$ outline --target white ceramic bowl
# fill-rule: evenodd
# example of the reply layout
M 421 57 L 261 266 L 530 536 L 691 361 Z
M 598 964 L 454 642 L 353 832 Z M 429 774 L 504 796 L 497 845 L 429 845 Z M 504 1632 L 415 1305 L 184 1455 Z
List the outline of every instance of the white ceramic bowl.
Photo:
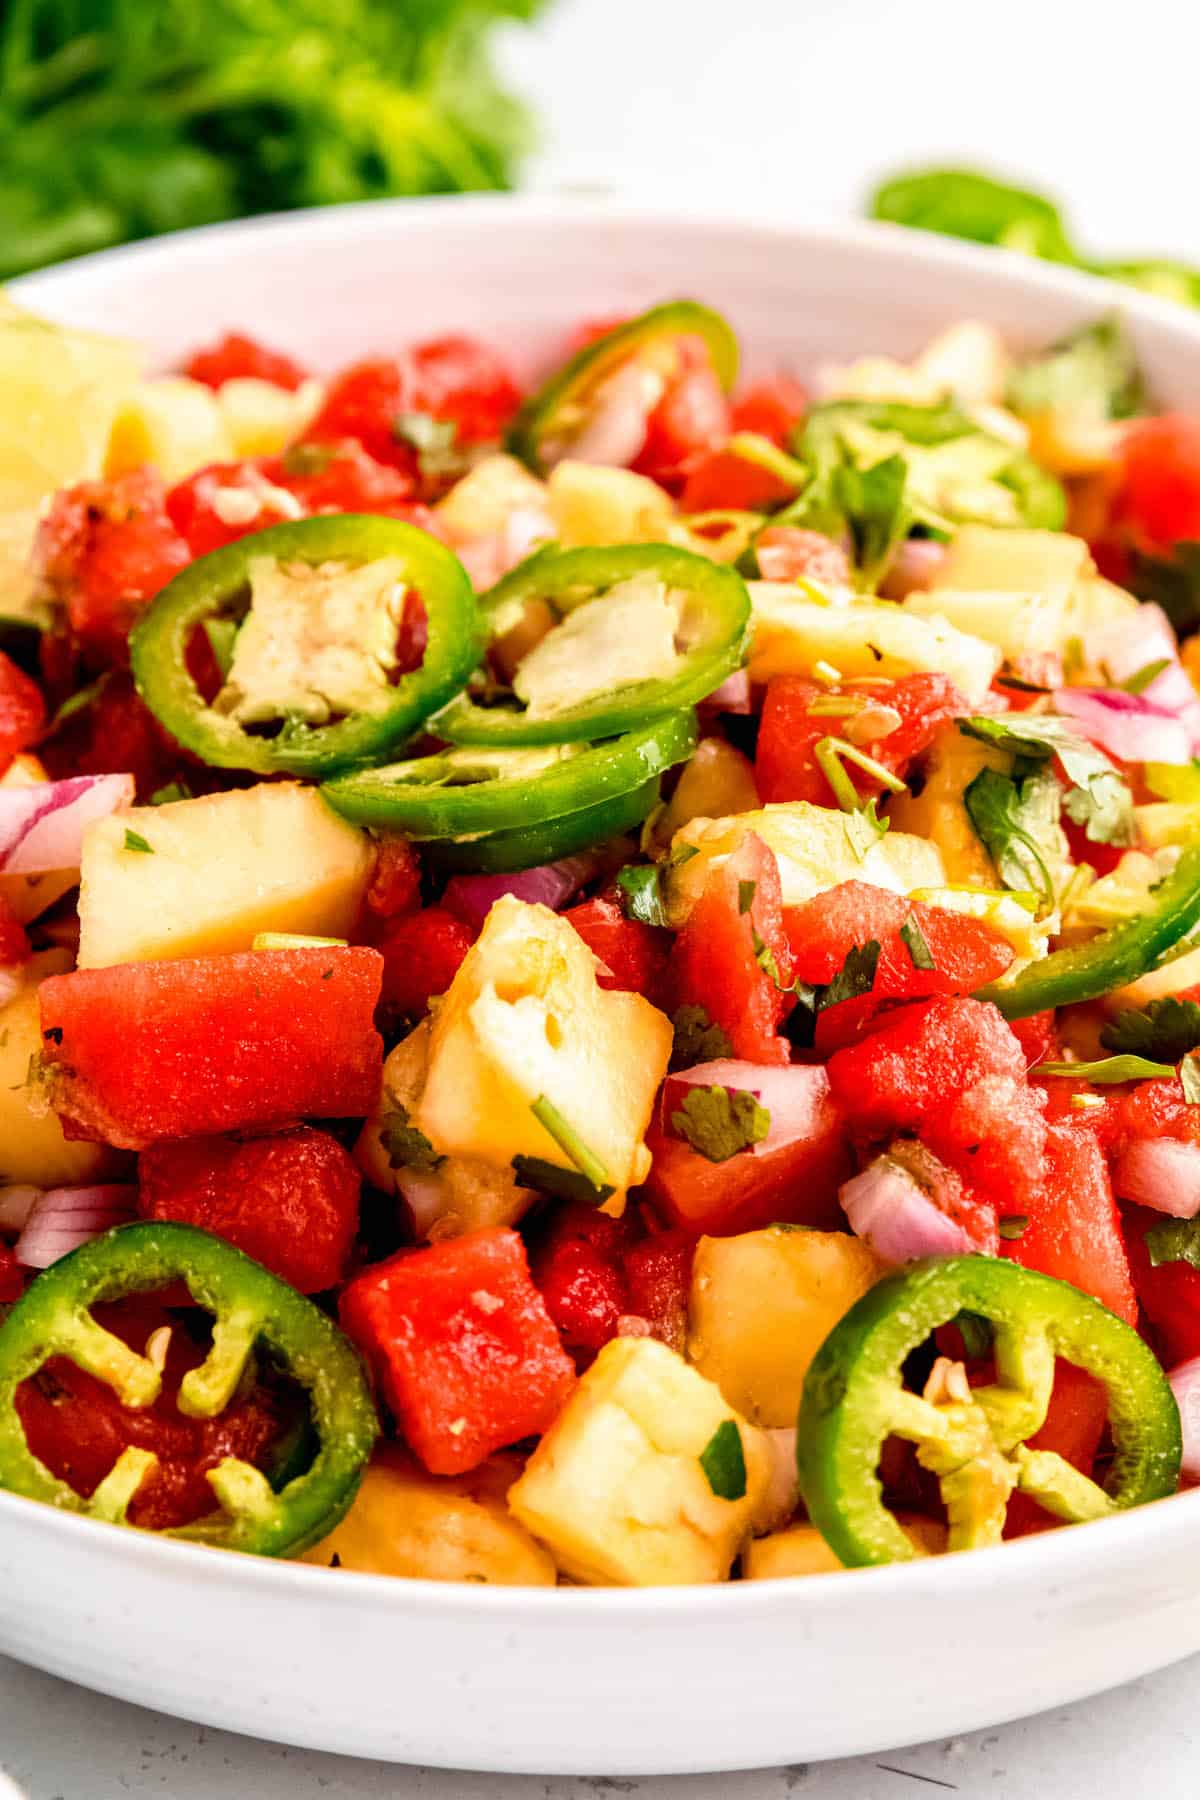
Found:
M 1106 1521 L 976 1553 L 900 1567 L 733 1587 L 629 1592 L 482 1589 L 396 1581 L 237 1557 L 75 1519 L 10 1496 L 0 1496 L 0 1650 L 80 1683 L 187 1718 L 297 1744 L 393 1760 L 499 1771 L 665 1773 L 749 1767 L 864 1752 L 996 1723 L 1126 1681 L 1200 1649 L 1200 1491 Z M 873 351 L 910 352 L 949 320 L 983 316 L 1020 341 L 1042 342 L 1120 301 L 1156 392 L 1172 404 L 1200 408 L 1200 322 L 1195 315 L 1044 266 L 875 227 L 823 231 L 643 215 L 572 203 L 472 201 L 382 204 L 218 228 L 89 260 L 20 284 L 23 297 L 53 317 L 144 338 L 164 360 L 235 325 L 324 364 L 448 329 L 476 330 L 509 347 L 522 365 L 544 358 L 574 321 L 689 293 L 728 311 L 759 368 Z

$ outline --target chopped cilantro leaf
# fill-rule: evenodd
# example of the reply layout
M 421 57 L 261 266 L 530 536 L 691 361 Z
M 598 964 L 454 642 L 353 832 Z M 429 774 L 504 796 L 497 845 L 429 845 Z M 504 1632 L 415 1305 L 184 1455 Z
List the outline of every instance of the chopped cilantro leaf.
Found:
M 539 1158 L 517 1155 L 512 1160 L 512 1169 L 518 1184 L 565 1201 L 596 1206 L 602 1205 L 615 1190 L 609 1185 L 597 1187 L 584 1175 L 575 1169 L 564 1168 Z
M 1189 1105 L 1200 1104 L 1200 1063 L 1197 1058 L 1197 1053 L 1193 1051 L 1183 1058 L 1179 1066 L 1179 1077 L 1183 1090 L 1185 1099 Z
M 683 1005 L 673 1014 L 674 1041 L 669 1068 L 674 1071 L 691 1067 L 697 1064 L 731 1057 L 733 1053 L 732 1041 L 721 1027 L 713 1023 L 709 1015 L 701 1006 Z
M 662 884 L 663 864 L 628 865 L 619 871 L 616 878 L 622 897 L 622 908 L 627 918 L 644 924 L 662 927 L 669 924 Z
M 824 990 L 819 1010 L 825 1010 L 847 1000 L 861 997 L 872 991 L 881 952 L 881 943 L 872 939 L 859 946 L 855 946 L 848 952 L 841 968 Z
M 1016 1214 L 999 1217 L 997 1228 L 1000 1237 L 1007 1241 L 1015 1241 L 1023 1235 L 1029 1224 L 1028 1216 Z
M 748 913 L 753 904 L 757 889 L 757 882 L 751 879 L 741 879 L 738 884 L 738 910 L 741 915 Z
M 1171 658 L 1162 658 L 1144 665 L 1120 684 L 1123 691 L 1135 696 L 1142 694 L 1171 664 Z
M 995 864 L 998 875 L 1006 887 L 1023 893 L 1033 891 L 1046 909 L 1054 904 L 1054 885 L 1050 864 L 1058 859 L 1061 833 L 1058 820 L 1061 798 L 1059 784 L 1048 774 L 1034 773 L 1019 781 L 987 767 L 968 785 L 962 797 L 973 829 Z
M 385 1112 L 380 1133 L 380 1142 L 392 1169 L 408 1168 L 418 1173 L 433 1173 L 445 1159 L 435 1151 L 427 1137 L 410 1123 L 409 1113 L 403 1105 L 393 1100 L 389 1109 Z
M 1110 759 L 1081 735 L 1071 722 L 1055 716 L 1020 713 L 999 718 L 975 717 L 960 721 L 960 729 L 985 743 L 1013 751 L 1022 758 L 1048 759 L 1056 756 L 1070 785 L 1063 803 L 1071 820 L 1082 827 L 1090 841 L 1126 846 L 1135 842 L 1132 795 L 1125 781 Z
M 676 1133 L 710 1162 L 724 1162 L 748 1147 L 765 1139 L 770 1129 L 770 1115 L 751 1092 L 715 1086 L 708 1088 L 694 1087 L 689 1090 L 680 1108 L 671 1113 L 671 1123 Z
M 297 443 L 285 449 L 280 460 L 283 473 L 288 477 L 297 478 L 314 477 L 326 473 L 338 453 L 334 445 L 320 443 Z
M 1167 1218 L 1147 1231 L 1144 1241 L 1152 1266 L 1158 1267 L 1165 1263 L 1183 1262 L 1200 1271 L 1200 1218 Z
M 726 1419 L 717 1428 L 698 1458 L 711 1490 L 716 1497 L 731 1501 L 743 1499 L 747 1491 L 747 1474 L 743 1444 L 737 1423 L 732 1419 Z
M 839 970 L 828 984 L 809 984 L 797 981 L 790 991 L 796 995 L 796 1005 L 783 1026 L 784 1035 L 797 1047 L 806 1048 L 813 1044 L 817 1016 L 822 1012 L 847 1000 L 861 997 L 872 991 L 882 947 L 878 940 L 870 939 L 862 945 L 852 946 Z
M 899 935 L 907 950 L 914 969 L 924 971 L 933 971 L 936 967 L 935 959 L 915 917 L 910 914 L 900 927 Z
M 845 836 L 854 858 L 861 862 L 875 845 L 887 833 L 891 821 L 878 815 L 876 798 L 872 797 L 866 805 L 844 815 L 842 823 Z
M 1119 1054 L 1108 1058 L 1089 1062 L 1046 1062 L 1035 1067 L 1030 1073 L 1037 1076 L 1075 1078 L 1098 1084 L 1115 1084 L 1144 1079 L 1169 1078 L 1175 1075 L 1174 1067 L 1166 1063 L 1151 1061 L 1137 1054 Z
M 124 848 L 128 851 L 132 852 L 153 854 L 153 847 L 142 835 L 126 827 L 124 838 Z
M 1148 1003 L 1143 1010 L 1123 1010 L 1100 1031 L 1100 1039 L 1105 1048 L 1119 1052 L 1130 1052 L 1175 1063 L 1189 1052 L 1200 1047 L 1200 1005 L 1195 1001 L 1166 997 Z
M 174 781 L 154 791 L 150 797 L 150 804 L 156 806 L 173 803 L 193 798 L 192 792 L 186 783 L 179 781 Z

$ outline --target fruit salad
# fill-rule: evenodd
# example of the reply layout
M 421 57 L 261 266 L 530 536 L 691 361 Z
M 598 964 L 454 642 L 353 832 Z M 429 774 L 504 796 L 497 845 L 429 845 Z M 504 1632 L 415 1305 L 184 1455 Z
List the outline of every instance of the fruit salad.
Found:
M 880 353 L 742 378 L 732 324 L 699 301 L 668 299 L 638 315 L 579 324 L 524 388 L 489 345 L 449 335 L 316 372 L 287 347 L 227 334 L 169 374 L 144 375 L 134 348 L 0 309 L 0 372 L 22 430 L 0 435 L 0 1488 L 101 1522 L 339 1570 L 490 1584 L 646 1586 L 792 1577 L 955 1552 L 1105 1517 L 1200 1481 L 1200 635 L 1200 421 L 1158 410 L 1115 318 L 1038 347 L 959 320 L 908 361 Z

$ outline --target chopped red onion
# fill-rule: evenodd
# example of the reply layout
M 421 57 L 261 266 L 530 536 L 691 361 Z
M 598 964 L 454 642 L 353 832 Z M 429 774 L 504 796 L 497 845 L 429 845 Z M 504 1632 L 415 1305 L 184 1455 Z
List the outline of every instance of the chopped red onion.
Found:
M 447 883 L 442 903 L 470 926 L 480 929 L 495 902 L 508 894 L 530 904 L 542 904 L 558 912 L 595 872 L 595 860 L 588 854 L 518 872 L 496 875 L 455 876 Z
M 704 699 L 702 704 L 717 711 L 747 716 L 753 711 L 750 678 L 747 670 L 741 669 L 728 676 L 722 684 Z
M 132 804 L 135 792 L 134 776 L 128 774 L 109 774 L 94 776 L 78 776 L 55 782 L 0 790 L 0 874 L 40 874 L 80 868 L 82 836 L 88 826 Z
M 1191 744 L 1188 730 L 1180 719 L 1143 695 L 1133 695 L 1118 689 L 1097 689 L 1066 687 L 1056 690 L 1053 704 L 1060 715 L 1074 719 L 1089 739 L 1123 763 L 1157 762 L 1186 765 L 1191 759 Z
M 628 466 L 635 460 L 645 444 L 648 421 L 664 390 L 663 375 L 634 356 L 597 388 L 583 429 L 565 446 L 565 454 L 573 460 L 611 466 Z
M 947 557 L 947 546 L 932 540 L 909 539 L 900 546 L 878 591 L 887 599 L 902 600 L 910 593 L 929 590 Z
M 770 1113 L 770 1125 L 766 1138 L 749 1147 L 748 1154 L 759 1156 L 769 1155 L 783 1146 L 815 1132 L 818 1113 L 827 1100 L 830 1088 L 824 1067 L 797 1064 L 783 1067 L 768 1066 L 735 1059 L 718 1059 L 668 1076 L 663 1092 L 663 1115 L 668 1121 L 690 1087 L 722 1087 L 729 1091 L 749 1093 Z
M 1168 1380 L 1180 1412 L 1183 1442 L 1182 1473 L 1194 1480 L 1200 1480 L 1200 1357 L 1195 1357 L 1179 1365 L 1168 1373 Z
M 136 1218 L 137 1189 L 130 1185 L 101 1185 L 97 1186 L 53 1189 L 44 1193 L 33 1208 L 15 1247 L 16 1258 L 23 1266 L 44 1270 L 69 1252 L 113 1227 Z
M 526 558 L 537 544 L 553 538 L 554 526 L 548 515 L 538 508 L 515 508 L 501 530 L 458 547 L 457 553 L 478 591 L 486 591 Z
M 1157 662 L 1166 665 L 1144 690 L 1141 697 L 1176 717 L 1184 725 L 1192 751 L 1200 749 L 1200 699 L 1179 659 L 1176 636 L 1164 611 L 1155 603 L 1143 603 L 1131 614 L 1089 631 L 1085 640 L 1086 661 L 1103 670 L 1114 684 L 1121 684 Z
M 891 1156 L 883 1154 L 841 1187 L 839 1197 L 854 1234 L 865 1240 L 885 1262 L 901 1263 L 927 1256 L 947 1256 L 971 1252 L 977 1248 L 963 1227 L 941 1210 L 915 1177 Z
M 1114 1173 L 1114 1190 L 1119 1198 L 1135 1202 L 1171 1217 L 1190 1219 L 1200 1214 L 1200 1145 L 1171 1138 L 1148 1138 L 1131 1141 L 1119 1154 Z

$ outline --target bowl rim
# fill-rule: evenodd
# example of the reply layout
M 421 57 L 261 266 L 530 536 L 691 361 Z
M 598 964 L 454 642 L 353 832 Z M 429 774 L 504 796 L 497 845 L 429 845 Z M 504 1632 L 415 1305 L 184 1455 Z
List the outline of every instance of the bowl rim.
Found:
M 970 1553 L 811 1575 L 723 1583 L 635 1588 L 500 1587 L 339 1570 L 336 1583 L 320 1565 L 244 1554 L 103 1522 L 0 1491 L 0 1527 L 82 1544 L 93 1537 L 97 1551 L 142 1571 L 191 1572 L 258 1595 L 319 1596 L 325 1605 L 405 1607 L 427 1614 L 487 1614 L 517 1623 L 588 1615 L 631 1622 L 704 1613 L 710 1606 L 739 1616 L 774 1613 L 802 1596 L 808 1613 L 823 1612 L 847 1594 L 847 1574 L 859 1598 L 885 1600 L 899 1582 L 902 1599 L 935 1604 L 947 1586 L 989 1589 L 1002 1568 L 1030 1583 L 1043 1576 L 1058 1586 L 1091 1576 L 1106 1554 L 1121 1555 L 1150 1535 L 1191 1541 L 1200 1522 L 1200 1487 L 1064 1531 L 1051 1530 Z M 149 279 L 158 265 L 207 253 L 212 242 L 260 238 L 265 249 L 282 236 L 305 235 L 319 243 L 352 227 L 402 224 L 404 230 L 507 230 L 514 217 L 533 226 L 615 227 L 636 236 L 680 232 L 808 245 L 815 253 L 857 252 L 872 260 L 921 266 L 931 274 L 981 276 L 998 289 L 1076 302 L 1081 309 L 1121 315 L 1200 354 L 1200 317 L 1171 300 L 1012 251 L 955 240 L 883 222 L 786 219 L 771 211 L 734 215 L 687 203 L 669 208 L 619 195 L 489 194 L 386 199 L 257 215 L 152 238 L 63 262 L 9 282 L 7 291 L 20 302 L 37 306 L 84 274 L 134 271 Z

